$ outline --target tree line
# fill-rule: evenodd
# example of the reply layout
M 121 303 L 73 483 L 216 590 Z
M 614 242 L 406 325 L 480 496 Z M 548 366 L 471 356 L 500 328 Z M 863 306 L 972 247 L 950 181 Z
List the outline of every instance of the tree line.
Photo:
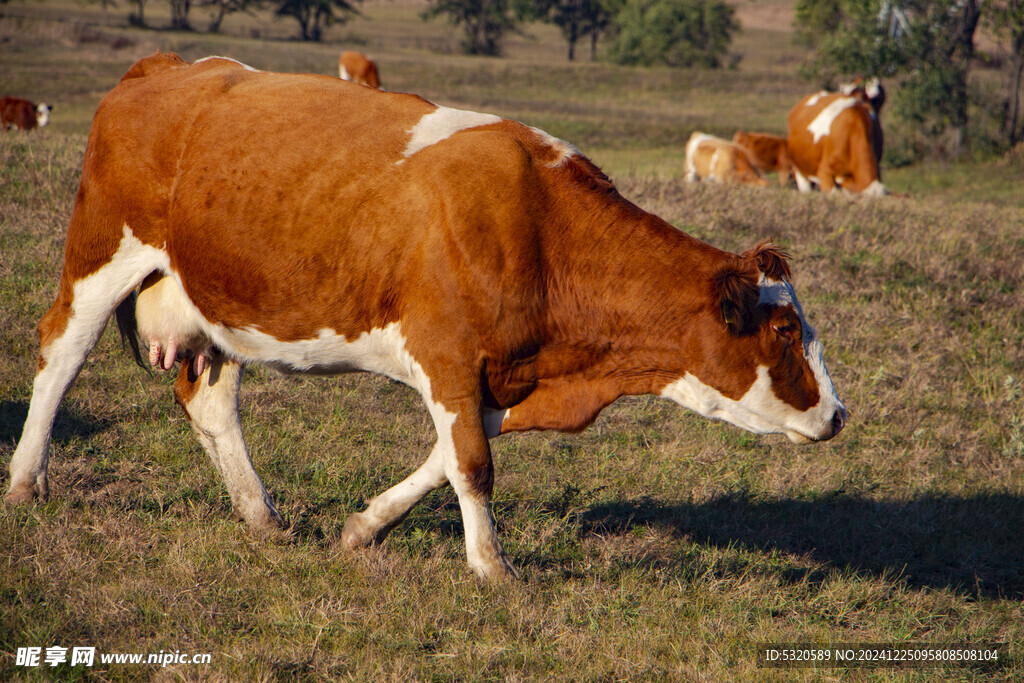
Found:
M 597 59 L 599 40 L 608 39 L 607 59 L 621 64 L 719 67 L 725 63 L 732 36 L 739 28 L 732 6 L 721 0 L 431 0 L 421 17 L 425 21 L 442 18 L 462 29 L 461 50 L 470 55 L 501 56 L 503 40 L 527 22 L 547 22 L 560 27 L 567 43 L 567 58 L 571 61 L 577 59 L 577 44 L 588 42 L 590 60 Z M 360 15 L 358 6 L 363 0 L 156 0 L 169 3 L 172 30 L 219 32 L 228 15 L 242 12 L 271 11 L 275 16 L 296 20 L 300 39 L 307 41 L 322 41 L 328 27 L 342 24 Z M 129 5 L 128 23 L 134 26 L 147 27 L 146 8 L 153 0 L 125 0 Z M 207 11 L 211 19 L 204 27 L 196 26 L 195 13 Z M 106 9 L 117 6 L 118 0 L 93 0 Z
M 1024 0 L 795 0 L 797 40 L 810 50 L 801 74 L 818 86 L 833 87 L 853 76 L 879 76 L 891 84 L 893 117 L 916 135 L 909 145 L 886 146 L 891 163 L 909 162 L 937 150 L 955 158 L 967 150 L 995 151 L 1018 145 L 1022 137 L 1021 89 L 1024 84 Z M 462 30 L 461 50 L 469 54 L 499 56 L 504 39 L 527 22 L 543 21 L 559 26 L 566 42 L 568 60 L 576 60 L 578 43 L 589 44 L 589 59 L 597 59 L 599 41 L 603 59 L 626 65 L 717 68 L 735 65 L 740 57 L 728 55 L 733 36 L 740 28 L 732 6 L 723 0 L 431 0 L 420 18 L 427 20 L 443 18 Z M 343 24 L 359 14 L 359 0 L 158 0 L 170 2 L 172 29 L 193 30 L 193 11 L 208 10 L 211 18 L 206 30 L 218 33 L 226 17 L 237 12 L 272 11 L 276 16 L 296 20 L 302 40 L 321 41 L 328 26 Z M 996 65 L 1004 80 L 997 95 L 975 84 L 969 77 L 981 58 L 975 46 L 978 31 L 985 28 L 996 43 Z M 128 0 L 130 24 L 144 26 L 147 0 Z M 117 0 L 93 0 L 112 7 Z

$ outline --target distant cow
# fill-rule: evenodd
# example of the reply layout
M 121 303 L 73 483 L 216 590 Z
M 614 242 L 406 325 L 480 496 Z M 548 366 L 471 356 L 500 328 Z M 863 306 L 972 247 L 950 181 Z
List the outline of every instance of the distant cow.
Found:
M 749 184 L 759 186 L 768 186 L 767 182 L 743 148 L 724 139 L 695 131 L 687 142 L 685 164 L 687 181 L 694 182 L 701 180 L 726 184 Z
M 26 131 L 47 125 L 52 107 L 46 104 L 36 104 L 28 100 L 6 96 L 0 99 L 0 121 L 4 130 L 22 130 Z
M 831 192 L 836 185 L 849 192 L 865 194 L 869 196 L 883 196 L 886 191 L 880 180 L 879 163 L 875 149 L 877 120 L 873 115 L 872 109 L 859 98 L 831 92 L 823 91 L 804 98 L 789 112 L 787 146 L 799 189 L 803 192 L 811 190 L 811 181 L 816 181 L 824 193 Z
M 783 186 L 788 184 L 792 176 L 792 171 L 787 149 L 786 138 L 776 135 L 739 131 L 734 134 L 732 142 L 743 148 L 757 169 L 763 173 L 774 172 L 778 174 L 779 184 Z
M 382 373 L 419 391 L 437 430 L 437 442 L 422 466 L 348 519 L 341 538 L 349 548 L 378 544 L 429 491 L 450 484 L 459 498 L 470 568 L 491 579 L 516 575 L 499 542 L 489 507 L 494 478 L 489 439 L 509 432 L 550 429 L 580 431 L 621 395 L 653 394 L 756 433 L 783 433 L 796 443 L 830 439 L 842 429 L 847 415 L 822 360 L 822 346 L 796 299 L 786 255 L 767 242 L 735 255 L 698 241 L 621 197 L 607 177 L 572 146 L 533 128 L 495 116 L 439 106 L 412 95 L 383 93 L 328 77 L 260 72 L 223 57 L 187 63 L 176 55 L 159 53 L 139 61 L 101 102 L 92 125 L 65 245 L 65 260 L 56 301 L 39 323 L 40 348 L 31 404 L 12 462 L 8 503 L 47 497 L 48 446 L 58 405 L 114 312 L 124 334 L 148 341 L 151 363 L 168 369 L 181 359 L 174 394 L 224 481 L 236 510 L 254 530 L 279 534 L 284 523 L 249 459 L 239 420 L 238 393 L 244 364 L 261 363 L 286 372 L 325 374 L 359 371 Z
M 375 62 L 362 53 L 353 51 L 343 51 L 339 58 L 339 77 L 344 80 L 380 90 L 380 83 L 377 66 Z

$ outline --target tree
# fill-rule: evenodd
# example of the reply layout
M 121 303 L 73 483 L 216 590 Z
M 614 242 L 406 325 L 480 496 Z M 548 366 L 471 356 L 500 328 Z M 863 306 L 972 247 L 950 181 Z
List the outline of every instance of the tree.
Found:
M 129 24 L 133 26 L 145 27 L 144 8 L 146 0 L 135 0 L 136 7 L 136 11 L 129 13 L 128 18 Z
M 740 29 L 734 17 L 734 9 L 720 0 L 635 0 L 624 5 L 615 18 L 617 30 L 609 50 L 609 58 L 616 63 L 632 65 L 649 65 L 660 64 L 677 67 L 700 66 L 712 68 L 720 67 L 730 45 L 733 33 Z
M 192 4 L 192 0 L 170 0 L 171 16 L 171 28 L 177 30 L 192 30 L 189 19 L 189 14 Z
M 596 60 L 596 48 L 598 39 L 607 30 L 621 0 L 539 0 L 537 10 L 537 14 L 546 21 L 560 27 L 568 45 L 568 61 L 575 60 L 575 47 L 578 40 L 586 36 L 590 36 L 590 61 Z
M 355 6 L 347 0 L 279 0 L 274 13 L 278 16 L 292 17 L 299 22 L 302 41 L 320 41 L 325 27 L 336 23 L 343 24 L 351 17 L 360 14 Z
M 1007 76 L 1007 87 L 1003 113 L 1004 117 L 1001 134 L 1006 143 L 1011 147 L 1015 146 L 1020 139 L 1019 123 L 1020 117 L 1020 96 L 1022 85 L 1022 72 L 1024 72 L 1024 0 L 990 0 L 986 6 L 987 21 L 997 38 L 1008 43 L 1010 57 Z
M 261 5 L 261 0 L 205 0 L 204 5 L 213 9 L 210 23 L 207 30 L 211 33 L 219 33 L 223 21 L 227 14 L 242 11 L 248 11 L 256 8 Z
M 465 37 L 462 43 L 462 48 L 467 54 L 493 56 L 498 56 L 501 52 L 501 43 L 505 34 L 515 29 L 519 20 L 532 15 L 534 9 L 527 3 L 514 0 L 431 0 L 431 6 L 420 15 L 425 21 L 446 14 L 453 25 L 463 27 Z
M 834 84 L 841 75 L 873 75 L 903 78 L 894 98 L 897 115 L 915 125 L 933 139 L 948 129 L 954 132 L 953 153 L 959 155 L 967 128 L 969 99 L 967 79 L 971 59 L 974 53 L 974 37 L 981 14 L 980 0 L 903 0 L 899 1 L 827 0 L 797 0 L 796 15 L 802 40 L 816 48 L 815 58 L 804 71 L 805 75 L 827 84 Z

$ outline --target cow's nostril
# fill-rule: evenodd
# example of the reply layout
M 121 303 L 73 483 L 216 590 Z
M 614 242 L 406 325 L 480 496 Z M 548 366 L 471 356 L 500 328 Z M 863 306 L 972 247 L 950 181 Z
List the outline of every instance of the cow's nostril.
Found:
M 832 432 L 833 436 L 839 433 L 843 428 L 845 424 L 846 414 L 845 410 L 839 408 L 835 413 L 832 419 Z

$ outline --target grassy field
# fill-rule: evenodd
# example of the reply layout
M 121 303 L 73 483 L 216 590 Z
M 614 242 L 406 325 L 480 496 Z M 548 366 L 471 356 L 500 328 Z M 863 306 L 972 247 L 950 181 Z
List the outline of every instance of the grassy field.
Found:
M 262 543 L 230 518 L 230 500 L 171 396 L 171 378 L 138 370 L 109 329 L 62 406 L 51 454 L 51 501 L 24 507 L 0 506 L 0 679 L 59 680 L 838 680 L 847 681 L 1020 680 L 1024 675 L 1024 272 L 1024 161 L 887 168 L 887 181 L 910 198 L 858 201 L 781 191 L 682 184 L 682 147 L 693 128 L 728 134 L 741 127 L 781 132 L 787 108 L 809 87 L 794 76 L 802 55 L 784 31 L 750 27 L 735 46 L 745 56 L 737 71 L 717 73 L 567 64 L 557 32 L 541 26 L 511 40 L 505 60 L 455 56 L 451 28 L 418 22 L 415 5 L 370 5 L 364 19 L 331 31 L 329 45 L 307 45 L 283 39 L 292 28 L 265 18 L 229 18 L 225 37 L 126 29 L 96 8 L 55 3 L 0 8 L 0 59 L 4 91 L 56 103 L 52 127 L 28 135 L 0 134 L 0 486 L 27 411 L 36 354 L 35 323 L 53 300 L 89 122 L 96 103 L 134 60 L 159 48 L 191 58 L 223 53 L 264 69 L 333 73 L 341 45 L 358 45 L 378 58 L 386 88 L 418 92 L 436 101 L 515 117 L 572 141 L 611 173 L 624 194 L 692 234 L 734 251 L 771 236 L 793 252 L 795 280 L 804 307 L 823 339 L 832 376 L 852 415 L 847 430 L 827 445 L 800 447 L 703 420 L 655 397 L 619 401 L 581 435 L 531 434 L 496 439 L 496 514 L 505 546 L 524 579 L 503 587 L 481 585 L 466 572 L 459 508 L 450 490 L 432 494 L 377 550 L 348 554 L 338 541 L 345 517 L 421 463 L 435 438 L 428 414 L 414 391 L 379 377 L 287 378 L 253 367 L 242 386 L 243 423 L 256 467 L 297 533 L 293 544 Z M 756 643 L 798 641 L 829 645 L 856 643 L 1005 644 L 1001 661 L 983 667 L 774 669 L 758 666 Z M 95 647 L 98 653 L 210 653 L 210 664 L 18 667 L 18 647 Z

